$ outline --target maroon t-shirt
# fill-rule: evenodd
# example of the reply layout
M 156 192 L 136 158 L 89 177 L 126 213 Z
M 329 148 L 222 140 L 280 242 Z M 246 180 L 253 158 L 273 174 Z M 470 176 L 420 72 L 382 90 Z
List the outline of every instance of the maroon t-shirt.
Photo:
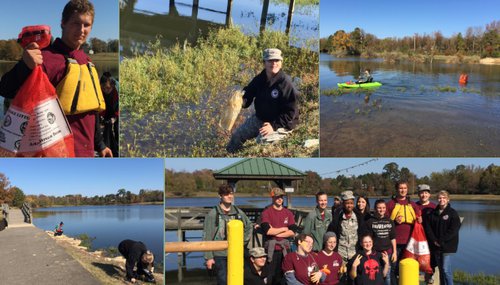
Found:
M 311 253 L 305 256 L 300 255 L 296 252 L 293 252 L 286 255 L 283 261 L 282 265 L 282 269 L 285 274 L 289 271 L 294 271 L 295 278 L 301 283 L 306 285 L 313 284 L 310 280 L 310 275 L 320 269 L 316 260 L 317 256 L 315 253 Z
M 318 264 L 320 269 L 326 268 L 326 269 L 330 270 L 330 274 L 326 275 L 326 279 L 322 282 L 319 283 L 319 285 L 334 285 L 339 283 L 338 272 L 342 264 L 342 257 L 336 252 L 332 252 L 332 254 L 328 256 L 324 251 L 320 251 L 317 255 L 316 260 Z
M 268 223 L 274 228 L 288 227 L 295 224 L 294 216 L 292 212 L 286 208 L 283 207 L 281 210 L 276 210 L 273 206 L 269 206 L 263 211 L 261 216 L 262 218 L 262 223 Z M 283 237 L 267 236 L 267 239 L 274 239 L 278 241 L 283 240 Z M 279 247 L 276 249 L 280 249 Z
M 75 59 L 80 64 L 87 64 L 90 60 L 83 50 L 72 50 L 65 45 L 61 39 L 57 38 L 52 45 L 42 50 L 43 62 L 42 67 L 44 70 L 53 86 L 56 87 L 64 77 L 66 72 L 66 61 L 64 54 L 71 58 Z M 94 140 L 96 120 L 95 120 L 96 112 L 87 112 L 82 114 L 72 115 L 66 115 L 68 121 L 74 136 L 75 150 L 75 155 L 78 157 L 94 157 Z

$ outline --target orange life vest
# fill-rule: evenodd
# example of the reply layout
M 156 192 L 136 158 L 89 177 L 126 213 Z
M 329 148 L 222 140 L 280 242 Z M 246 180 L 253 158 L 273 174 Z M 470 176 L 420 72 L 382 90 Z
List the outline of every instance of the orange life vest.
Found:
M 459 84 L 467 84 L 468 80 L 468 75 L 466 74 L 461 74 L 459 80 Z

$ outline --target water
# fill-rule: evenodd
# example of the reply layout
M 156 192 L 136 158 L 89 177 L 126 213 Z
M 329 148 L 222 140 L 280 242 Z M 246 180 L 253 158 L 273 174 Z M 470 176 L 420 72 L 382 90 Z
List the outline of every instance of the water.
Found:
M 86 234 L 90 237 L 96 237 L 91 244 L 94 249 L 113 247 L 117 248 L 119 243 L 125 239 L 129 239 L 141 241 L 151 250 L 157 258 L 157 263 L 161 264 L 161 256 L 163 256 L 163 244 L 164 216 L 163 205 L 115 205 L 113 206 L 90 206 L 68 207 L 59 207 L 35 209 L 33 221 L 34 225 L 42 229 L 52 231 L 62 220 L 64 223 L 63 229 L 65 235 L 75 237 L 81 234 Z
M 186 42 L 193 44 L 199 36 L 206 35 L 210 28 L 220 28 L 226 26 L 227 1 L 214 0 L 206 1 L 200 1 L 200 6 L 198 10 L 192 8 L 193 0 L 179 0 L 175 1 L 159 0 L 136 0 L 121 4 L 120 17 L 120 38 L 122 55 L 131 56 L 135 53 L 141 53 L 145 51 L 149 42 L 155 42 L 157 35 L 161 35 L 162 45 L 169 46 L 178 42 L 182 44 Z M 319 23 L 319 5 L 302 5 L 296 4 L 291 27 L 291 36 L 296 39 L 293 44 L 299 46 L 304 45 L 309 39 L 318 39 Z M 230 16 L 232 24 L 240 27 L 245 34 L 255 35 L 259 33 L 260 21 L 263 5 L 261 0 L 234 0 Z M 288 10 L 288 4 L 281 3 L 276 1 L 271 1 L 269 5 L 266 28 L 285 32 Z
M 497 255 L 500 250 L 500 243 L 496 242 L 500 239 L 500 201 L 457 201 L 451 200 L 451 205 L 464 219 L 460 232 L 460 239 L 458 251 L 453 257 L 452 262 L 453 270 L 460 270 L 471 273 L 476 273 L 483 272 L 487 274 L 500 274 L 500 269 L 495 261 L 498 259 Z M 166 208 L 186 206 L 195 207 L 207 207 L 217 205 L 219 198 L 183 198 L 181 199 L 166 199 Z M 271 198 L 241 197 L 236 197 L 236 204 L 258 207 L 263 207 L 270 204 Z M 188 269 L 203 268 L 203 253 L 190 253 L 187 258 L 187 265 Z M 292 203 L 294 207 L 315 207 L 315 197 L 293 197 Z M 175 270 L 177 265 L 177 256 L 173 254 L 167 256 L 165 260 L 165 266 L 166 270 Z M 201 231 L 196 232 L 194 231 L 187 234 L 189 240 L 201 240 Z M 176 232 L 166 232 L 166 241 L 177 241 Z M 376 199 L 370 199 L 370 204 L 372 208 Z M 329 205 L 333 205 L 333 199 L 329 198 Z
M 405 62 L 394 64 L 386 63 L 379 59 L 371 60 L 355 58 L 338 58 L 325 54 L 320 54 L 320 86 L 322 91 L 337 88 L 337 83 L 353 80 L 366 68 L 371 68 L 374 80 L 384 83 L 380 88 L 358 92 L 347 92 L 339 96 L 321 96 L 320 128 L 321 132 L 321 156 L 354 156 L 430 156 L 497 156 L 500 152 L 500 91 L 500 66 L 472 64 L 450 64 L 434 61 L 434 65 Z M 469 73 L 469 82 L 465 89 L 458 86 L 458 79 L 461 72 Z M 435 88 L 449 86 L 456 88 L 456 92 L 440 92 Z

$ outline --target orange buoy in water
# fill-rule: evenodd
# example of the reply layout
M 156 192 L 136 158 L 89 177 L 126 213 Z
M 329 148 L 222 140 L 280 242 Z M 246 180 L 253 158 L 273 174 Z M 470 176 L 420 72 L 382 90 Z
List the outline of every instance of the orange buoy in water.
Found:
M 468 79 L 468 75 L 464 73 L 462 75 L 461 73 L 459 80 L 459 84 L 465 85 L 466 83 L 467 85 Z

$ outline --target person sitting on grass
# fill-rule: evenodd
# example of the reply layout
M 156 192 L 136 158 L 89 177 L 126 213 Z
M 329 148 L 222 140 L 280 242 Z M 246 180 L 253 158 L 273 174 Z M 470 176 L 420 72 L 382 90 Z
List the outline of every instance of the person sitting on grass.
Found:
M 296 127 L 299 121 L 299 112 L 297 104 L 299 93 L 292 83 L 291 77 L 282 71 L 282 63 L 283 59 L 281 50 L 274 48 L 269 48 L 264 50 L 263 56 L 264 70 L 259 74 L 244 88 L 243 103 L 243 108 L 248 108 L 254 102 L 255 113 L 246 120 L 233 134 L 226 148 L 229 153 L 234 153 L 240 150 L 245 142 L 250 139 L 257 137 L 259 142 L 270 142 L 277 141 L 285 137 L 290 131 Z

